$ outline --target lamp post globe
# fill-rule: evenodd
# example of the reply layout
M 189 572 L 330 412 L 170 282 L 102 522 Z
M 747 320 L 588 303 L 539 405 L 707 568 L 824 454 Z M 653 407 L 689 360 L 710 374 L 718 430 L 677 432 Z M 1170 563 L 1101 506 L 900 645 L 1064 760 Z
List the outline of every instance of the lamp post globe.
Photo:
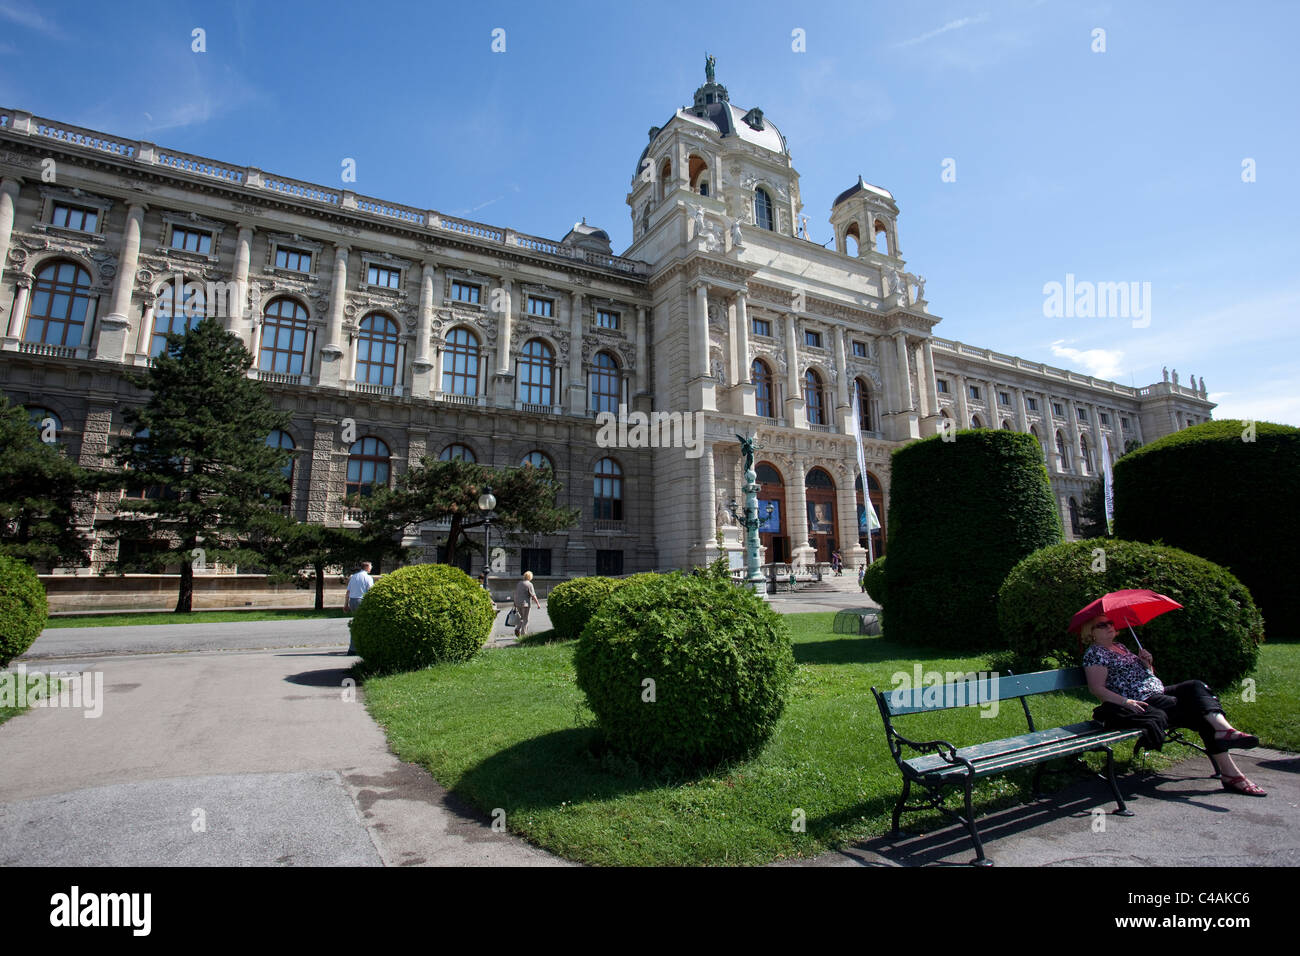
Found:
M 496 505 L 497 501 L 490 487 L 486 487 L 483 492 L 478 498 L 477 503 L 478 507 L 484 514 L 485 539 L 482 578 L 482 584 L 486 590 L 488 584 L 490 545 L 490 524 L 492 512 Z

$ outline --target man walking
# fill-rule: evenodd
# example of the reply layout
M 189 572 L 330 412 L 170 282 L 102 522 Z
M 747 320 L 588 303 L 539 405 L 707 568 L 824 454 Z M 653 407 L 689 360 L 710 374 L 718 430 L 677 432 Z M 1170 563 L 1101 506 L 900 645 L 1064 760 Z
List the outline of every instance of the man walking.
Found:
M 525 635 L 530 611 L 530 600 L 539 610 L 541 606 L 531 582 L 534 574 L 530 571 L 526 571 L 514 590 L 513 601 L 517 619 L 514 630 L 516 638 Z
M 348 584 L 345 608 L 349 614 L 353 614 L 359 606 L 367 593 L 375 582 L 369 572 L 372 566 L 370 562 L 362 562 L 359 570 L 350 577 Z M 348 654 L 356 654 L 355 645 L 350 636 Z

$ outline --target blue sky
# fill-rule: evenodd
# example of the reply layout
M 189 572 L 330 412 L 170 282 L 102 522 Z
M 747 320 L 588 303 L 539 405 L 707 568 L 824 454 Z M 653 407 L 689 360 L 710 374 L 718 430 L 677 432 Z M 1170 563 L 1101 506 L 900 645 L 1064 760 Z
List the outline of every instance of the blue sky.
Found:
M 1248 417 L 1300 425 L 1300 129 L 1296 107 L 1300 62 L 1290 49 L 1300 28 L 1300 4 L 972 2 L 860 3 L 798 7 L 788 2 L 611 4 L 167 3 L 94 4 L 0 0 L 0 103 L 64 121 L 310 181 L 339 186 L 343 159 L 356 160 L 357 192 L 557 238 L 581 217 L 608 230 L 620 252 L 632 239 L 625 197 L 650 125 L 661 125 L 701 82 L 706 49 L 736 106 L 760 106 L 789 142 L 813 239 L 830 240 L 829 203 L 859 175 L 892 191 L 900 205 L 899 240 L 910 270 L 924 275 L 938 335 L 1138 385 L 1160 380 L 1162 365 L 1205 378 L 1219 418 Z M 1044 316 L 1044 283 L 1076 281 L 1151 283 L 1150 325 L 1136 329 L 1128 318 L 1057 318 Z M 495 28 L 505 30 L 505 53 L 490 49 Z M 192 51 L 195 28 L 205 30 L 206 52 Z M 955 182 L 941 178 L 946 159 L 954 160 Z M 1248 159 L 1256 181 L 1242 181 Z

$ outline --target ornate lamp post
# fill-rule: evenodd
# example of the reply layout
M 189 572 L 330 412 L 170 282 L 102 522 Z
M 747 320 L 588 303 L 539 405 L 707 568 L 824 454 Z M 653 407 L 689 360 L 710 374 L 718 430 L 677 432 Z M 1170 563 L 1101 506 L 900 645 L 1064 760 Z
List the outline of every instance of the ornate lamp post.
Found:
M 754 466 L 754 452 L 758 447 L 753 436 L 748 437 L 737 435 L 743 452 L 745 468 L 743 490 L 745 497 L 744 515 L 737 514 L 737 502 L 733 498 L 729 505 L 730 516 L 744 529 L 746 545 L 746 581 L 751 588 L 760 593 L 766 593 L 766 584 L 759 567 L 758 551 L 759 547 L 758 528 L 771 517 L 774 507 L 769 501 L 764 516 L 759 518 L 757 495 L 759 487 Z
M 477 501 L 477 506 L 484 514 L 485 534 L 484 557 L 482 576 L 483 587 L 487 588 L 489 569 L 489 561 L 490 523 L 492 512 L 496 505 L 497 501 L 490 486 L 484 489 L 484 493 L 480 495 Z

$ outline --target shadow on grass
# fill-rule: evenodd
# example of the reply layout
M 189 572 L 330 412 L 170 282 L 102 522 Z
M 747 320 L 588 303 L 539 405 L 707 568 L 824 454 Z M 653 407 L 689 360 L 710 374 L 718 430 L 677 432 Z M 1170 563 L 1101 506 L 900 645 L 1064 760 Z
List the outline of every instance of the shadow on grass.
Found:
M 632 761 L 606 749 L 601 732 L 595 728 L 568 728 L 526 740 L 495 753 L 464 773 L 451 791 L 475 806 L 512 808 L 512 812 L 547 809 L 569 804 L 603 801 L 646 790 L 677 786 L 726 771 L 726 767 L 713 767 L 694 773 L 672 773 L 640 768 Z
M 856 663 L 871 664 L 885 662 L 911 663 L 916 661 L 947 660 L 963 656 L 976 656 L 979 652 L 909 646 L 890 641 L 878 636 L 845 636 L 822 641 L 805 641 L 794 644 L 794 655 L 797 662 L 803 664 L 849 664 Z

